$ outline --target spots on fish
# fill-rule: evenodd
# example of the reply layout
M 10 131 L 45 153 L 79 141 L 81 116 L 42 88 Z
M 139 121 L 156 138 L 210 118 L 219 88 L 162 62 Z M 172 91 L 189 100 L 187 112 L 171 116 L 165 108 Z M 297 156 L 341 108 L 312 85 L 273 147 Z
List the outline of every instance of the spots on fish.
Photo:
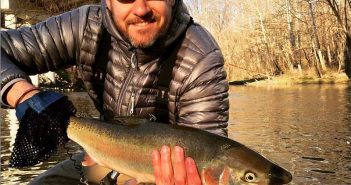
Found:
M 230 144 L 226 143 L 220 146 L 221 151 L 222 150 L 226 150 L 232 147 Z

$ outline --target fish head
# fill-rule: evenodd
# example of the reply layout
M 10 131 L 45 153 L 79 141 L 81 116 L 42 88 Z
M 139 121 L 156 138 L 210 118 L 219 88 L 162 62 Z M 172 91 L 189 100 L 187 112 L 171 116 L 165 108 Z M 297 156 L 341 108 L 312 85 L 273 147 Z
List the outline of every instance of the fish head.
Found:
M 274 163 L 257 153 L 248 149 L 249 150 L 243 149 L 234 151 L 235 153 L 231 155 L 226 154 L 222 156 L 220 160 L 216 161 L 212 161 L 212 165 L 202 169 L 201 174 L 203 184 L 211 185 L 213 184 L 228 185 L 232 184 L 253 185 L 274 185 L 287 184 L 292 180 L 292 176 L 290 172 Z

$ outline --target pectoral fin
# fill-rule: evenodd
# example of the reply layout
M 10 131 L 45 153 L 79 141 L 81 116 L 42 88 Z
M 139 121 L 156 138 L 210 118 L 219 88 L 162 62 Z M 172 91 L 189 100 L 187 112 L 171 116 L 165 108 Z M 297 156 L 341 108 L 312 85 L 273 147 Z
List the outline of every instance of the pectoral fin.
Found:
M 219 178 L 221 174 L 222 170 L 223 169 L 217 168 L 206 168 L 208 169 L 203 169 L 201 173 L 202 181 L 203 184 L 206 185 L 219 185 Z
M 204 185 L 234 185 L 234 182 L 232 178 L 230 173 L 230 169 L 226 167 L 219 167 L 217 168 L 211 168 L 203 169 L 201 174 L 202 178 L 202 181 Z
M 83 155 L 85 156 L 84 157 L 82 162 L 82 166 L 93 166 L 97 164 L 94 160 L 95 159 L 92 159 L 87 153 Z
M 230 170 L 228 167 L 225 167 L 221 175 L 220 176 L 219 181 L 219 185 L 233 185 L 235 184 L 231 175 Z

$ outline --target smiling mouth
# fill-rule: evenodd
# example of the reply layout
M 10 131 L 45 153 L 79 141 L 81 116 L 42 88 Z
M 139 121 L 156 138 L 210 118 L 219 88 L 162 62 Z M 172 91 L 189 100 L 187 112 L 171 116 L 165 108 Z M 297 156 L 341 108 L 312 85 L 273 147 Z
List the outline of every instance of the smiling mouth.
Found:
M 137 18 L 129 20 L 127 23 L 128 24 L 132 26 L 138 26 L 140 27 L 149 25 L 153 23 L 157 22 L 156 19 L 156 17 L 154 16 L 149 16 L 147 17 L 141 18 Z
M 134 23 L 131 25 L 138 26 L 145 26 L 152 23 L 153 22 L 137 22 L 139 23 Z

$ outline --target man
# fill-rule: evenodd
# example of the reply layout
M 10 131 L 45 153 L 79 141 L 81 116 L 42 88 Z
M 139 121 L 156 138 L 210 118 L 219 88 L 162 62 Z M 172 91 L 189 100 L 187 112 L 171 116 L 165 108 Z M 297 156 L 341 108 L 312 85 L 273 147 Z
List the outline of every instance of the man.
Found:
M 32 86 L 27 75 L 41 73 L 65 68 L 76 65 L 79 70 L 86 88 L 96 107 L 104 120 L 112 119 L 116 116 L 136 116 L 148 118 L 152 116 L 155 120 L 186 126 L 194 127 L 225 136 L 227 135 L 228 108 L 228 86 L 225 72 L 223 68 L 223 57 L 217 44 L 211 35 L 201 26 L 193 22 L 182 0 L 102 0 L 101 6 L 96 5 L 84 6 L 58 16 L 50 18 L 34 26 L 1 32 L 2 42 L 1 49 L 1 96 L 2 106 L 16 107 L 16 114 L 21 123 L 34 127 L 39 124 L 66 122 L 70 115 L 74 114 L 74 108 L 66 97 L 53 92 L 43 92 Z M 185 158 L 181 146 L 171 149 L 165 145 L 160 151 L 153 151 L 152 158 L 157 184 L 197 184 L 199 180 L 199 175 L 191 158 Z M 67 172 L 73 163 L 66 161 L 50 170 L 33 181 L 33 184 L 48 183 L 51 177 L 58 176 L 64 178 L 79 179 L 79 175 Z M 58 125 L 49 125 L 54 128 L 49 135 L 58 135 L 57 138 L 65 138 Z M 92 163 L 87 160 L 82 164 L 89 167 Z M 58 116 L 55 110 L 63 111 Z M 171 160 L 171 152 L 176 160 Z M 83 160 L 81 156 L 76 158 L 79 161 Z M 36 119 L 38 123 L 31 123 Z

